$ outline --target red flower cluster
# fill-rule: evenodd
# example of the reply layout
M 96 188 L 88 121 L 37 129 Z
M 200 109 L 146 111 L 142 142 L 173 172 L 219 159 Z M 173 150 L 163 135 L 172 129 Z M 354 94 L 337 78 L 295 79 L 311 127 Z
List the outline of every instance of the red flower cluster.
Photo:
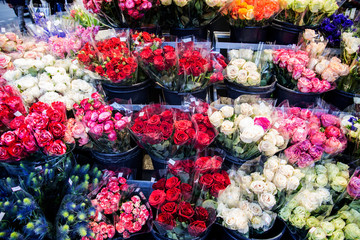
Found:
M 78 56 L 79 61 L 85 65 L 87 69 L 97 73 L 101 76 L 106 78 L 115 83 L 118 83 L 136 77 L 135 74 L 138 65 L 136 59 L 131 55 L 130 51 L 125 42 L 121 42 L 119 38 L 112 38 L 97 42 L 95 47 L 88 43 L 79 51 Z
M 209 173 L 202 175 L 199 180 L 200 185 L 204 191 L 205 190 L 210 191 L 210 194 L 214 197 L 218 197 L 218 195 L 220 191 L 225 189 L 231 183 L 227 172 L 225 171 L 219 171 L 221 172 L 212 173 L 214 174 Z
M 154 67 L 157 71 L 161 72 L 162 71 L 167 71 L 170 69 L 176 70 L 177 58 L 177 56 L 174 48 L 170 46 L 164 46 L 163 48 L 159 48 L 155 49 L 151 46 L 148 46 L 143 48 L 139 55 L 144 66 L 146 68 L 150 67 L 150 68 Z
M 197 77 L 207 72 L 209 67 L 209 61 L 203 57 L 199 51 L 189 49 L 191 50 L 186 50 L 180 54 L 179 63 L 179 75 L 184 75 Z
M 172 164 L 168 164 L 168 169 L 172 175 L 177 176 L 181 173 L 183 173 L 183 172 L 188 174 L 192 174 L 194 170 L 194 161 L 193 161 L 189 159 L 187 160 L 179 160 L 174 162 L 176 163 Z
M 219 156 L 202 156 L 204 157 L 199 157 L 195 162 L 194 166 L 196 171 L 202 174 L 211 173 L 212 173 L 220 169 L 223 162 L 223 158 Z
M 157 35 L 148 33 L 149 32 L 142 31 L 144 32 L 137 32 L 136 30 L 136 32 L 132 34 L 131 38 L 134 45 L 137 46 L 141 46 L 145 45 L 154 44 L 161 45 L 163 41 L 163 39 L 159 38 Z
M 192 119 L 195 124 L 197 131 L 196 137 L 195 146 L 197 149 L 201 149 L 211 144 L 214 139 L 216 136 L 216 131 L 212 124 L 211 124 L 208 116 L 204 114 L 198 113 L 192 115 Z
M 210 58 L 211 58 L 210 63 L 210 68 L 212 68 L 208 71 L 212 72 L 212 75 L 210 77 L 210 82 L 213 83 L 223 81 L 224 77 L 222 73 L 227 66 L 227 63 L 225 62 L 225 58 L 222 54 L 218 53 L 211 53 Z
M 20 93 L 13 87 L 9 85 L 5 85 L 7 86 L 0 86 L 0 125 L 1 123 L 7 126 L 8 126 L 13 119 L 17 116 L 23 115 L 24 117 L 26 114 L 26 110 L 24 105 L 22 101 Z

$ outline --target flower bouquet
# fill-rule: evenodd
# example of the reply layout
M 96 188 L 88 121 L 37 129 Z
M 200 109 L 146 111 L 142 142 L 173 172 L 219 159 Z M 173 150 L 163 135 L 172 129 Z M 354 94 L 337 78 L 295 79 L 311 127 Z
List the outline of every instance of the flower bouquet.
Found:
M 104 25 L 96 18 L 96 15 L 89 12 L 85 10 L 84 6 L 73 4 L 68 10 L 67 8 L 68 14 L 67 19 L 71 19 L 78 23 L 83 27 L 85 28 L 95 26 L 100 26 Z
M 276 0 L 269 1 L 261 0 L 256 1 L 240 0 L 234 0 L 220 13 L 227 18 L 229 22 L 231 27 L 230 37 L 233 42 L 247 42 L 252 43 L 265 42 L 268 40 L 267 35 L 267 28 L 270 22 L 274 15 L 280 11 L 280 1 Z
M 220 146 L 227 152 L 227 160 L 236 164 L 242 163 L 247 160 L 255 158 L 261 155 L 262 153 L 268 156 L 272 156 L 277 152 L 285 148 L 287 144 L 286 138 L 276 130 L 272 128 L 272 121 L 271 114 L 273 110 L 272 106 L 265 102 L 261 101 L 253 104 L 243 103 L 234 106 L 225 105 L 218 110 L 212 109 L 209 115 L 210 122 L 216 127 L 219 132 L 216 142 Z
M 348 146 L 345 152 L 356 160 L 360 153 L 359 144 L 359 130 L 360 124 L 359 126 L 360 121 L 359 118 L 351 115 L 346 115 L 342 117 L 341 122 L 341 128 L 344 132 L 348 140 Z
M 353 21 L 348 18 L 350 17 L 343 15 L 345 14 L 334 14 L 329 17 L 324 19 L 321 24 L 319 28 L 319 30 L 326 38 L 329 42 L 330 45 L 334 47 L 339 47 L 340 45 L 342 32 L 346 32 L 346 31 L 351 29 L 353 25 Z

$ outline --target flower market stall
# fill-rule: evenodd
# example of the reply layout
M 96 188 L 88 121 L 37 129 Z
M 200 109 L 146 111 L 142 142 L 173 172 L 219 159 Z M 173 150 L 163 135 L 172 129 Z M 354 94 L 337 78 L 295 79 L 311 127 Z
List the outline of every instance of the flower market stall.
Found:
M 0 240 L 88 240 L 119 239 L 190 240 L 240 240 L 256 239 L 279 240 L 360 240 L 360 102 L 359 89 L 360 13 L 354 4 L 335 1 L 220 0 L 172 1 L 133 0 L 107 1 L 84 0 L 67 5 L 65 12 L 51 16 L 34 13 L 35 23 L 28 25 L 29 35 L 23 36 L 16 28 L 2 27 L 0 35 Z M 213 30 L 221 20 L 229 28 L 229 32 Z

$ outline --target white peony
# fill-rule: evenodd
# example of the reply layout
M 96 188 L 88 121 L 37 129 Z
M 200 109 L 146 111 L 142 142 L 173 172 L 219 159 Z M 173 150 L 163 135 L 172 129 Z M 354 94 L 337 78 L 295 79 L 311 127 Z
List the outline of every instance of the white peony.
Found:
M 54 91 L 56 90 L 55 85 L 51 80 L 49 81 L 44 78 L 43 80 L 40 80 L 38 86 L 41 87 L 39 88 L 44 90 L 47 91 Z
M 52 77 L 52 81 L 56 84 L 58 83 L 62 83 L 69 86 L 71 82 L 71 78 L 66 74 L 63 75 L 57 74 L 53 76 Z
M 224 117 L 225 118 L 229 118 L 233 116 L 234 112 L 234 108 L 230 106 L 226 105 L 227 106 L 223 106 L 220 110 L 222 113 Z
M 238 125 L 239 128 L 242 133 L 245 129 L 252 128 L 250 127 L 254 126 L 254 122 L 253 118 L 249 117 L 246 117 L 246 118 L 241 119 Z
M 269 193 L 262 193 L 259 198 L 259 200 L 258 200 L 261 207 L 266 210 L 270 210 L 274 207 L 276 203 L 276 199 L 275 199 L 274 195 L 273 195 Z
M 26 89 L 34 87 L 37 83 L 38 82 L 37 78 L 31 76 L 31 75 L 27 75 L 19 79 L 14 82 L 15 86 L 16 86 L 21 90 L 26 90 Z
M 29 68 L 33 67 L 33 63 L 32 65 L 33 60 L 31 59 L 27 59 L 19 58 L 21 59 L 17 59 L 13 61 L 14 66 L 18 69 L 24 70 L 28 70 Z
M 282 190 L 286 188 L 287 184 L 287 179 L 284 175 L 280 174 L 276 173 L 278 174 L 275 174 L 275 176 L 273 180 L 273 183 L 276 185 L 277 189 L 281 191 Z
M 50 66 L 48 67 L 47 68 L 46 66 L 45 71 L 51 75 L 64 75 L 66 74 L 66 70 L 65 69 L 61 67 L 56 67 Z
M 220 132 L 226 134 L 224 135 L 229 135 L 233 133 L 234 133 L 235 129 L 234 127 L 234 123 L 228 120 L 225 120 L 221 125 Z
M 92 93 L 96 91 L 96 90 L 92 85 L 85 81 L 80 79 L 76 79 L 71 82 L 71 89 L 74 91 L 76 91 L 88 93 Z
M 45 68 L 45 65 L 43 61 L 37 60 L 33 60 L 33 65 L 37 70 L 41 70 Z
M 61 93 L 65 93 L 67 90 L 67 85 L 63 83 L 57 83 L 55 86 L 56 91 Z
M 51 66 L 55 64 L 56 59 L 51 55 L 44 55 L 46 56 L 42 57 L 41 61 L 43 62 L 45 66 Z
M 40 89 L 36 86 L 33 87 L 28 89 L 22 92 L 22 96 L 28 104 L 32 103 L 36 100 L 35 99 L 39 98 L 41 94 Z
M 209 118 L 210 122 L 216 127 L 220 127 L 224 119 L 224 118 L 221 112 L 219 111 L 217 111 L 212 114 L 211 115 Z

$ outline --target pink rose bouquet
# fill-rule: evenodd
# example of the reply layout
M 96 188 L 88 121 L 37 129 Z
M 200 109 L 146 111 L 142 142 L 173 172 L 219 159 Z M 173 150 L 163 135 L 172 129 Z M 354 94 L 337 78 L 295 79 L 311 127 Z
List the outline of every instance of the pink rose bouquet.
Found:
M 19 38 L 15 33 L 11 32 L 8 32 L 4 34 L 0 34 L 0 48 L 2 52 L 6 53 L 10 53 L 16 51 L 18 51 L 18 46 L 23 43 L 22 39 Z

